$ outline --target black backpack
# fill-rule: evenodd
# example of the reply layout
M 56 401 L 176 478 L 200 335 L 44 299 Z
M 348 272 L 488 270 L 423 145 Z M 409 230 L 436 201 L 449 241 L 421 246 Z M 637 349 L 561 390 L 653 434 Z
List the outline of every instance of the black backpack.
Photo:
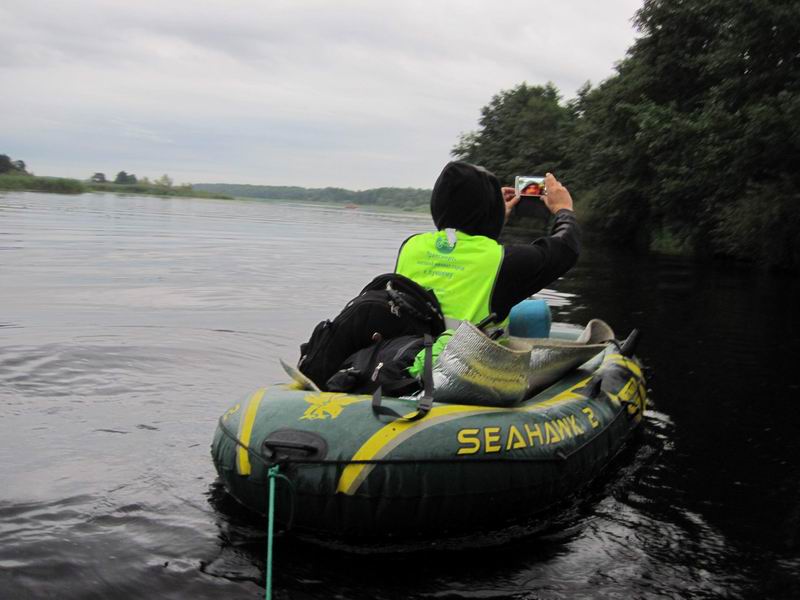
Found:
M 372 394 L 381 386 L 382 392 L 394 397 L 409 395 L 421 389 L 421 382 L 408 374 L 407 369 L 414 361 L 419 352 L 425 347 L 424 335 L 404 335 L 399 337 L 377 341 L 370 346 L 357 351 L 350 355 L 333 375 L 326 381 L 326 387 L 329 391 L 353 393 Z
M 357 297 L 350 301 L 333 321 L 326 320 L 316 326 L 309 340 L 300 346 L 300 359 L 296 367 L 323 391 L 333 391 L 328 386 L 329 379 L 343 368 L 350 368 L 354 364 L 345 365 L 346 361 L 357 352 L 373 346 L 379 347 L 383 341 L 406 336 L 415 336 L 421 338 L 426 334 L 434 338 L 445 330 L 444 318 L 438 300 L 433 292 L 423 288 L 409 278 L 393 273 L 387 273 L 374 278 Z M 363 391 L 358 385 L 353 385 L 350 391 Z M 359 365 L 364 364 L 364 360 L 358 360 Z

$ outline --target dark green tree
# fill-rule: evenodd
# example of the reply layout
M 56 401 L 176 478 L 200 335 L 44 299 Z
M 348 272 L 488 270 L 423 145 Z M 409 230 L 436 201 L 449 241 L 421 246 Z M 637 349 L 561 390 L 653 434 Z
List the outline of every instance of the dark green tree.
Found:
M 451 153 L 457 158 L 481 165 L 492 171 L 505 183 L 512 183 L 515 175 L 536 174 L 567 169 L 566 144 L 572 124 L 572 114 L 568 107 L 561 105 L 558 91 L 551 82 L 543 86 L 530 86 L 524 83 L 514 88 L 501 92 L 493 97 L 490 103 L 482 109 L 479 130 L 463 134 Z
M 726 254 L 786 266 L 800 266 L 800 10 L 800 4 L 787 0 L 760 0 L 753 2 L 732 2 L 728 0 L 646 0 L 635 19 L 641 35 L 618 67 L 618 74 L 595 89 L 584 89 L 575 103 L 578 120 L 570 151 L 577 186 L 589 194 L 594 225 L 628 244 L 638 235 L 663 234 L 702 254 Z
M 128 174 L 124 171 L 120 171 L 117 175 L 114 181 L 115 184 L 137 184 L 137 177 L 133 174 Z
M 21 160 L 13 160 L 8 156 L 4 154 L 0 154 L 0 174 L 5 173 L 14 173 L 27 174 L 25 162 Z
M 553 170 L 574 190 L 588 228 L 624 245 L 647 246 L 745 258 L 776 266 L 800 267 L 800 4 L 794 0 L 646 0 L 634 19 L 641 35 L 616 67 L 617 74 L 593 88 L 587 83 L 565 107 L 554 87 L 521 85 L 498 94 L 482 111 L 478 130 L 463 135 L 453 150 L 454 156 L 486 166 L 508 183 L 515 174 Z

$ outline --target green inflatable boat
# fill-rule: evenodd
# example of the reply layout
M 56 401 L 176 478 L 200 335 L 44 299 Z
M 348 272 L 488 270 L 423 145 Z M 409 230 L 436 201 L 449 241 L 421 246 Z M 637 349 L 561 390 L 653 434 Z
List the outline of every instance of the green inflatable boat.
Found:
M 212 444 L 212 457 L 225 488 L 240 504 L 265 515 L 268 507 L 268 470 L 277 464 L 283 477 L 277 480 L 275 504 L 277 522 L 290 522 L 293 530 L 320 536 L 359 540 L 451 535 L 504 526 L 509 520 L 532 516 L 569 497 L 592 481 L 621 449 L 642 420 L 647 401 L 645 383 L 639 363 L 629 355 L 632 344 L 611 341 L 591 347 L 593 356 L 538 393 L 509 406 L 484 406 L 474 402 L 436 401 L 423 419 L 389 421 L 373 412 L 372 397 L 300 389 L 296 383 L 259 388 L 222 414 Z M 415 398 L 384 398 L 382 405 L 408 417 L 418 412 Z M 578 333 L 563 334 L 574 340 Z

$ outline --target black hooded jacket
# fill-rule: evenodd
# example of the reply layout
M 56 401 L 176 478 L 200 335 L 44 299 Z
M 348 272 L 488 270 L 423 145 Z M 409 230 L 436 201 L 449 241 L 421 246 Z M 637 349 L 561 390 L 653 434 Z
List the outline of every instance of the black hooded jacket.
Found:
M 563 275 L 576 263 L 580 250 L 580 229 L 573 211 L 562 209 L 556 214 L 550 235 L 536 240 L 530 244 L 504 244 L 504 255 L 491 300 L 491 310 L 501 319 L 505 318 L 513 306 L 537 292 Z M 435 183 L 431 198 L 431 213 L 437 229 L 454 228 L 471 235 L 482 235 L 498 241 L 505 219 L 505 207 L 499 182 L 493 174 L 482 168 L 464 162 L 456 161 L 447 164 Z

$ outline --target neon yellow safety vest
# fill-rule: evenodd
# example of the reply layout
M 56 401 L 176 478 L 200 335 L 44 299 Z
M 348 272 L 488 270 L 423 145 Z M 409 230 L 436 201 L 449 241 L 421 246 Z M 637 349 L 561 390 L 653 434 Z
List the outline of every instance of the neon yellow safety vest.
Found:
M 452 229 L 419 234 L 407 239 L 400 250 L 395 271 L 411 279 L 423 287 L 434 291 L 440 303 L 448 329 L 455 329 L 463 319 L 476 324 L 489 316 L 491 299 L 504 254 L 503 247 L 491 238 L 478 235 L 474 236 Z

